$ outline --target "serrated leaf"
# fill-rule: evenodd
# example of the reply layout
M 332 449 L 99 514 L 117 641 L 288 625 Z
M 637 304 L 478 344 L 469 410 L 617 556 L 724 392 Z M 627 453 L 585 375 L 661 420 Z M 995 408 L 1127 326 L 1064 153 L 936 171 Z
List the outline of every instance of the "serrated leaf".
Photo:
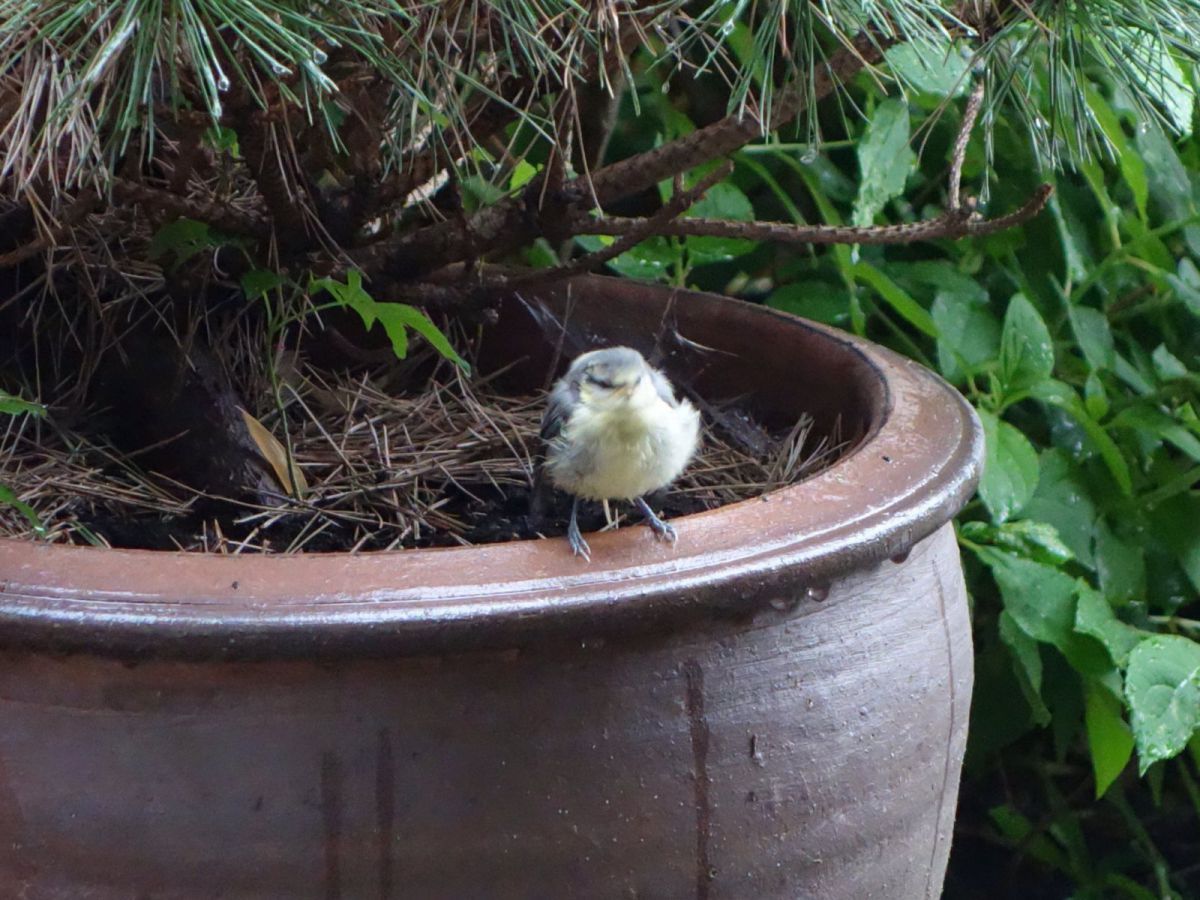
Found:
M 1049 332 L 1041 316 L 1024 295 L 1016 294 L 1009 302 L 1002 328 L 999 360 L 1001 380 L 1006 390 L 1013 393 L 1033 387 L 1051 376 L 1054 365 L 1054 352 Z
M 1116 605 L 1122 605 L 1142 597 L 1146 588 L 1146 570 L 1144 548 L 1138 544 L 1122 540 L 1108 526 L 1104 519 L 1097 520 L 1094 536 L 1096 567 L 1101 586 L 1107 598 Z
M 238 407 L 249 434 L 263 458 L 270 466 L 278 482 L 287 493 L 298 499 L 302 499 L 309 489 L 306 478 L 294 459 L 281 442 L 257 419 L 244 409 Z
M 1125 695 L 1132 713 L 1132 726 L 1138 752 L 1140 775 L 1155 762 L 1174 757 L 1183 750 L 1200 724 L 1200 644 L 1181 636 L 1158 635 L 1140 642 L 1131 653 L 1125 681 Z
M 1032 445 L 1016 428 L 987 411 L 979 411 L 985 438 L 985 465 L 979 488 L 979 494 L 995 523 L 1003 522 L 1019 512 L 1032 497 L 1037 487 L 1039 466 L 1037 454 Z
M 870 225 L 886 203 L 903 192 L 907 179 L 914 166 L 916 158 L 909 144 L 910 130 L 908 105 L 892 98 L 883 102 L 876 108 L 857 147 L 860 172 L 859 192 L 853 208 L 852 223 L 858 226 Z
M 1093 766 L 1096 798 L 1101 798 L 1124 769 L 1132 755 L 1134 741 L 1130 728 L 1124 720 L 1120 703 L 1105 690 L 1090 682 L 1085 687 L 1085 721 L 1089 750 Z

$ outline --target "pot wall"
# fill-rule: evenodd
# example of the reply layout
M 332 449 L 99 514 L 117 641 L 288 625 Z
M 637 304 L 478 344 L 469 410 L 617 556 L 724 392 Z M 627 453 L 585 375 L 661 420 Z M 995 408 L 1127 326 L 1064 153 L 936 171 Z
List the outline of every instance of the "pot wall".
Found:
M 917 544 L 905 561 L 871 564 L 834 581 L 827 599 L 816 601 L 796 570 L 778 582 L 774 601 L 749 620 L 712 623 L 669 635 L 548 641 L 515 649 L 375 660 L 225 662 L 151 660 L 134 664 L 82 654 L 52 656 L 12 648 L 0 660 L 0 895 L 35 898 L 455 898 L 936 898 L 944 875 L 965 740 L 972 675 L 971 637 L 956 545 L 949 525 Z

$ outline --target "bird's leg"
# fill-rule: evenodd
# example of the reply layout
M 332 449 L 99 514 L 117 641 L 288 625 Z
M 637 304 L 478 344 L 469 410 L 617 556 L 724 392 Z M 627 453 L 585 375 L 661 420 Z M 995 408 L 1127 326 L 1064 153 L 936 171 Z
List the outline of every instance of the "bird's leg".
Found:
M 674 544 L 678 538 L 675 528 L 656 515 L 644 498 L 638 497 L 634 502 L 645 517 L 647 523 L 660 540 L 666 540 Z
M 567 537 L 573 553 L 577 556 L 583 556 L 585 560 L 590 561 L 590 548 L 580 531 L 577 520 L 577 510 L 580 498 L 573 496 L 569 523 L 567 533 Z

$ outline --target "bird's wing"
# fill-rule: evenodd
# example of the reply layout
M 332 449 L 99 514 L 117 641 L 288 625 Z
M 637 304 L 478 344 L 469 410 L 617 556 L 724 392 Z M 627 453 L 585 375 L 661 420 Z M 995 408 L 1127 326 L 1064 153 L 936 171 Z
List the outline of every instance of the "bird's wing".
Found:
M 679 403 L 670 382 L 666 378 L 658 369 L 651 367 L 647 367 L 650 374 L 651 380 L 658 394 L 670 407 L 674 408 L 678 407 Z
M 556 383 L 549 395 L 546 409 L 543 415 L 540 431 L 541 440 L 547 444 L 559 435 L 572 410 L 579 400 L 579 375 L 572 376 L 570 374 Z

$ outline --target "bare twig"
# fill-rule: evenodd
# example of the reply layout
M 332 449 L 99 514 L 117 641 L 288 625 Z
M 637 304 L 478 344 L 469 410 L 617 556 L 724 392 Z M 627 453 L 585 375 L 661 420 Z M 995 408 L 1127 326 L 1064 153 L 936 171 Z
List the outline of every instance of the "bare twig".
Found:
M 677 190 L 674 196 L 653 215 L 644 219 L 635 220 L 638 224 L 610 246 L 581 257 L 569 263 L 549 269 L 536 271 L 514 279 L 509 279 L 502 285 L 507 288 L 528 288 L 531 284 L 543 285 L 597 269 L 603 264 L 625 252 L 646 238 L 663 232 L 664 227 L 701 199 L 707 191 L 732 172 L 732 164 L 727 162 L 712 171 L 691 189 Z
M 951 172 L 949 178 L 949 209 L 954 212 L 960 208 L 961 177 L 967 146 L 976 121 L 982 106 L 984 96 L 985 82 L 980 78 L 972 89 L 953 148 Z
M 780 242 L 794 244 L 859 244 L 880 245 L 989 235 L 1020 224 L 1037 215 L 1044 207 L 1053 192 L 1052 185 L 1042 184 L 1019 210 L 995 219 L 982 219 L 968 207 L 950 211 L 933 219 L 912 223 L 882 226 L 799 226 L 788 223 L 731 221 L 702 218 L 675 219 L 647 232 L 648 219 L 580 217 L 577 221 L 577 234 L 639 235 L 643 237 L 648 233 L 676 236 L 707 236 Z
M 169 190 L 157 188 L 138 182 L 119 178 L 114 180 L 113 189 L 114 198 L 123 204 L 144 204 L 167 218 L 186 217 L 205 222 L 224 231 L 264 238 L 271 237 L 271 225 L 265 215 L 243 212 L 216 200 L 200 200 L 179 195 Z

